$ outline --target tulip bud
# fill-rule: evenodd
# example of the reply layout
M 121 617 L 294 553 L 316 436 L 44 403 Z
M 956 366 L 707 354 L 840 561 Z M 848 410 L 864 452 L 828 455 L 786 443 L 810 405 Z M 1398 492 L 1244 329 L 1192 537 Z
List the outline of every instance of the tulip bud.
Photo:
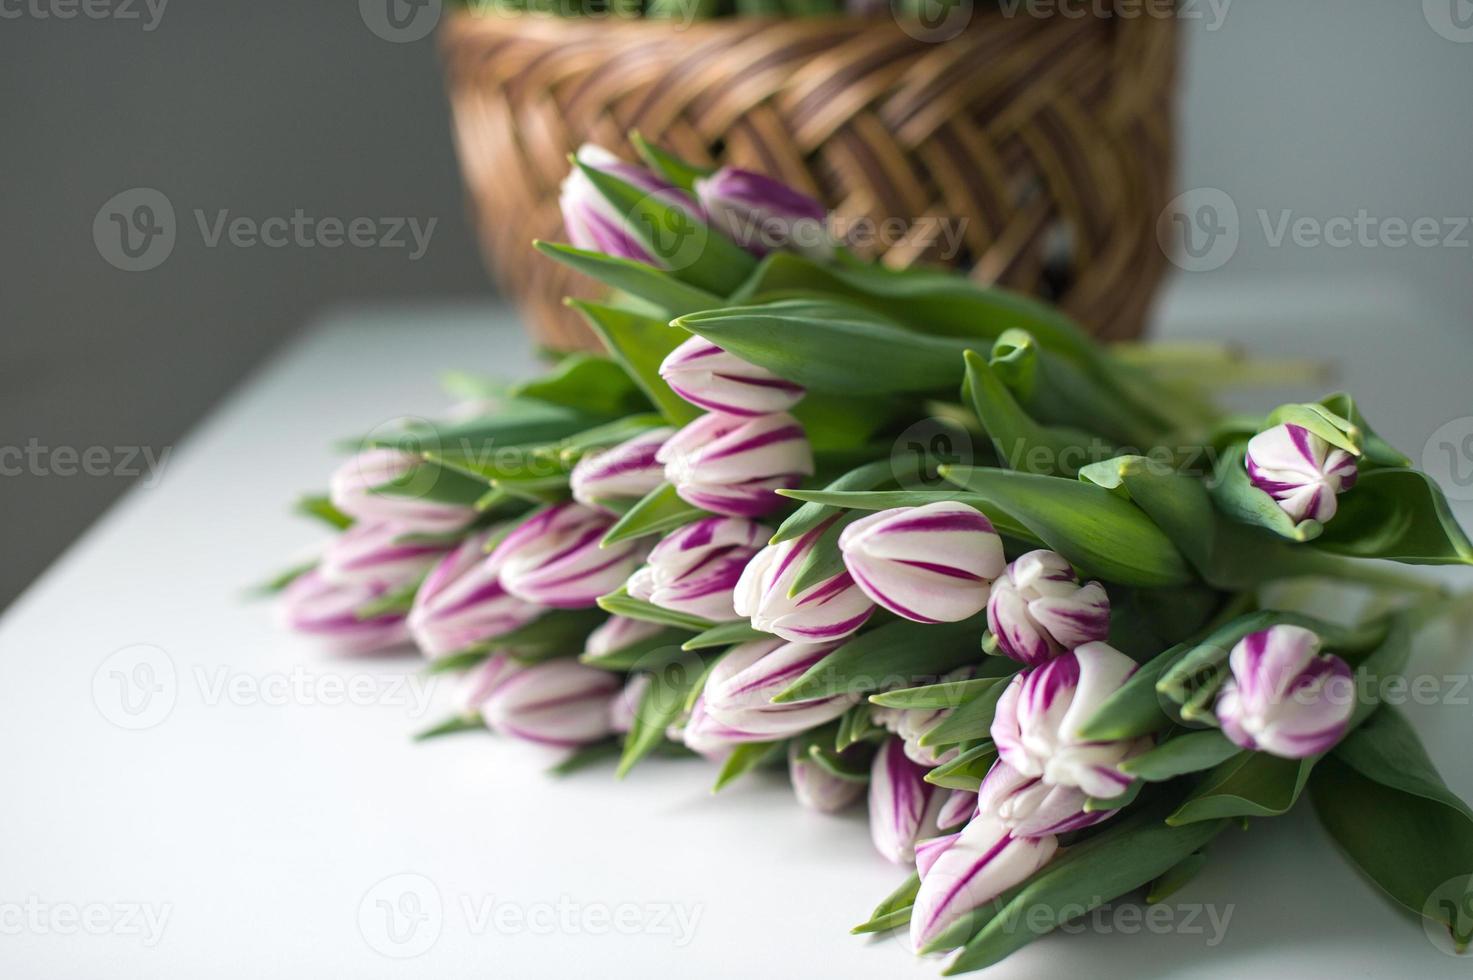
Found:
M 824 530 L 822 526 L 801 537 L 765 547 L 747 564 L 734 590 L 734 609 L 738 615 L 750 618 L 754 628 L 796 642 L 812 643 L 840 639 L 857 631 L 873 613 L 873 604 L 856 585 L 848 572 L 843 572 L 807 588 L 794 597 L 789 596 L 794 577 Z
M 907 709 L 876 707 L 871 710 L 871 721 L 900 737 L 906 754 L 914 762 L 929 769 L 943 764 L 954 758 L 959 753 L 955 745 L 941 751 L 932 746 L 923 746 L 920 741 L 924 734 L 953 713 L 953 708 L 928 709 L 924 708 Z M 943 682 L 965 679 L 974 672 L 968 668 L 943 677 Z
M 382 597 L 390 590 L 386 586 L 357 583 L 344 585 L 331 582 L 315 569 L 296 578 L 282 594 L 279 607 L 281 619 L 289 629 L 323 639 L 334 652 L 345 654 L 364 654 L 396 646 L 410 640 L 403 614 L 394 613 L 362 618 L 357 615 L 357 610 Z
M 472 718 L 480 715 L 484 704 L 506 680 L 522 669 L 521 665 L 506 653 L 495 653 L 465 673 L 454 691 L 454 700 L 461 717 Z
M 906 864 L 915 860 L 917 842 L 935 835 L 938 829 L 939 814 L 949 794 L 924 780 L 927 769 L 908 758 L 899 739 L 889 739 L 883 744 L 872 765 L 869 795 L 869 818 L 872 841 L 880 855 L 893 863 Z
M 388 448 L 380 448 L 360 452 L 339 466 L 330 477 L 329 493 L 332 506 L 355 520 L 370 523 L 391 523 L 403 528 L 405 533 L 437 534 L 454 532 L 470 524 L 477 516 L 472 506 L 431 501 L 421 496 L 404 495 L 379 489 L 406 476 L 423 463 L 417 456 Z
M 578 503 L 561 503 L 545 508 L 524 521 L 498 545 L 488 560 L 500 572 L 500 580 L 507 592 L 525 601 L 558 608 L 586 608 L 595 606 L 597 598 L 620 587 L 639 564 L 644 547 L 636 541 L 625 541 L 603 549 L 599 543 L 614 521 L 608 516 Z
M 585 642 L 584 657 L 591 660 L 600 658 L 627 648 L 662 631 L 665 627 L 660 624 L 621 616 L 612 616 L 589 634 Z
M 991 582 L 1003 571 L 1006 562 L 1001 541 L 989 520 L 974 508 L 949 500 L 919 506 L 884 510 L 860 519 L 845 528 L 838 543 L 846 566 L 860 588 L 877 603 L 900 616 L 921 623 L 957 622 L 975 615 L 986 605 Z
M 1291 625 L 1277 625 L 1243 638 L 1232 650 L 1229 660 L 1231 674 L 1218 693 L 1214 711 L 1225 735 L 1240 747 L 1290 759 L 1306 758 L 1327 752 L 1345 735 L 1356 702 L 1351 668 L 1340 657 L 1318 654 L 1321 638 L 1311 630 Z
M 655 260 L 632 230 L 625 216 L 607 200 L 583 171 L 575 165 L 561 184 L 559 203 L 569 241 L 576 247 L 616 257 L 654 264 Z M 614 177 L 671 205 L 681 208 L 695 220 L 704 223 L 693 201 L 672 185 L 644 168 L 625 162 L 604 148 L 585 143 L 577 152 L 577 159 L 582 163 Z
M 1083 742 L 1076 732 L 1114 692 L 1122 686 L 1137 667 L 1130 658 L 1101 642 L 1091 642 L 1040 666 L 1030 668 L 1014 678 L 998 702 L 991 730 L 1001 760 L 1025 777 L 1041 777 L 1046 785 L 1078 788 L 1091 798 L 1108 799 L 1122 794 L 1132 780 L 1118 771 L 1117 764 L 1150 746 L 1150 738 L 1104 742 Z
M 1035 837 L 1061 834 L 1093 825 L 1111 817 L 1115 811 L 1107 809 L 1084 811 L 1090 796 L 1076 786 L 1051 784 L 1041 776 L 1025 776 L 1000 759 L 991 767 L 981 786 L 976 803 L 976 811 L 998 820 L 1017 837 Z
M 655 460 L 657 451 L 675 430 L 668 428 L 656 428 L 612 447 L 591 452 L 582 457 L 574 467 L 569 477 L 569 486 L 574 500 L 589 507 L 603 509 L 601 501 L 639 499 L 664 483 L 664 466 Z
M 974 816 L 978 808 L 978 792 L 956 789 L 950 792 L 938 811 L 937 825 L 939 830 L 948 830 L 963 825 Z
M 1023 838 L 1012 835 L 1000 821 L 980 814 L 953 838 L 925 847 L 925 868 L 921 870 L 922 881 L 914 902 L 910 923 L 911 945 L 918 951 L 924 949 L 965 916 L 982 907 L 1009 889 L 1025 881 L 1050 861 L 1058 849 L 1056 837 Z
M 1351 454 L 1298 425 L 1282 424 L 1259 433 L 1248 441 L 1246 466 L 1252 483 L 1275 499 L 1281 507 L 1296 523 L 1311 519 L 1321 523 L 1329 521 L 1337 511 L 1337 495 L 1353 487 L 1358 475 L 1356 460 Z
M 735 729 L 725 725 L 707 712 L 705 695 L 697 697 L 684 724 L 679 726 L 672 725 L 666 736 L 674 741 L 682 742 L 689 749 L 713 761 L 721 761 L 734 746 L 746 742 L 758 742 L 771 740 L 766 735 Z
M 740 517 L 760 517 L 781 506 L 783 500 L 772 491 L 797 487 L 804 476 L 814 473 L 812 452 L 802 426 L 792 416 L 780 413 L 746 420 L 719 414 L 707 414 L 688 424 L 662 446 L 656 458 L 665 465 L 665 479 L 674 485 L 679 496 L 692 505 L 714 513 Z
M 556 659 L 533 665 L 516 672 L 499 685 L 483 706 L 483 715 L 489 727 L 497 732 L 525 740 L 561 747 L 575 747 L 601 740 L 613 732 L 609 705 L 621 688 L 620 676 L 566 659 Z
M 739 245 L 759 257 L 777 249 L 789 249 L 819 260 L 830 258 L 835 250 L 826 225 L 828 211 L 821 203 L 768 176 L 735 168 L 725 167 L 695 182 L 695 193 L 714 224 Z
M 866 788 L 863 781 L 843 778 L 835 775 L 816 762 L 805 752 L 798 739 L 789 744 L 788 756 L 790 777 L 798 801 L 806 808 L 824 813 L 836 813 L 858 800 Z
M 448 551 L 446 545 L 413 540 L 413 532 L 400 526 L 386 523 L 360 523 L 350 527 L 332 541 L 324 552 L 319 569 L 325 579 L 339 585 L 376 585 L 392 591 L 412 586 Z
M 694 522 L 665 537 L 649 554 L 646 566 L 630 578 L 629 593 L 664 609 L 692 614 L 718 623 L 742 618 L 733 609 L 733 590 L 747 564 L 773 532 L 770 528 L 741 518 L 711 517 Z
M 1102 585 L 1096 581 L 1080 586 L 1071 565 L 1061 556 L 1049 550 L 1035 550 L 1017 558 L 993 584 L 987 606 L 989 627 L 1003 654 L 1026 665 L 1035 666 L 1085 643 L 1105 640 L 1109 631 L 1109 599 Z
M 637 716 L 639 706 L 651 683 L 651 674 L 641 672 L 629 675 L 623 688 L 610 704 L 610 726 L 615 733 L 626 734 L 631 731 Z
M 661 364 L 659 373 L 675 393 L 688 402 L 712 412 L 738 417 L 753 417 L 787 411 L 799 402 L 806 392 L 803 387 L 726 352 L 721 348 L 698 336 L 693 336 L 674 349 Z
M 408 617 L 410 631 L 421 651 L 432 660 L 460 652 L 531 623 L 545 612 L 542 608 L 512 596 L 501 585 L 497 568 L 488 562 L 485 547 L 493 532 L 486 530 L 470 536 L 435 566 L 418 590 Z
M 784 643 L 778 640 L 757 640 L 732 647 L 712 668 L 703 690 L 705 712 L 718 724 L 732 731 L 771 740 L 790 737 L 833 720 L 857 701 L 857 695 L 838 695 L 791 703 L 773 704 L 772 699 L 836 647 L 831 644 Z

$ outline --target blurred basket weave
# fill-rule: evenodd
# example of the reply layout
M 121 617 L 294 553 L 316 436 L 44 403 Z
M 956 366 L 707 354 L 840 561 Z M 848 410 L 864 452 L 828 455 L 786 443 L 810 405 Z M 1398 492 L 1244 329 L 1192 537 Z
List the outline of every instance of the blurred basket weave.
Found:
M 632 129 L 695 163 L 727 163 L 771 174 L 819 198 L 834 210 L 837 226 L 906 231 L 856 249 L 894 266 L 940 261 L 970 269 L 972 277 L 1053 299 L 1102 338 L 1137 336 L 1166 263 L 1154 230 L 1171 182 L 1175 25 L 1171 17 L 1026 16 L 979 8 L 966 28 L 941 44 L 920 40 L 894 20 L 839 17 L 783 20 L 738 18 L 691 23 L 636 19 L 560 19 L 537 15 L 456 13 L 441 29 L 459 152 L 484 251 L 504 288 L 517 299 L 538 341 L 567 350 L 594 344 L 588 329 L 561 302 L 564 295 L 595 296 L 599 288 L 530 249 L 531 239 L 564 240 L 557 198 L 569 153 L 588 140 L 634 159 L 625 135 Z M 958 254 L 944 254 L 940 220 L 965 233 Z

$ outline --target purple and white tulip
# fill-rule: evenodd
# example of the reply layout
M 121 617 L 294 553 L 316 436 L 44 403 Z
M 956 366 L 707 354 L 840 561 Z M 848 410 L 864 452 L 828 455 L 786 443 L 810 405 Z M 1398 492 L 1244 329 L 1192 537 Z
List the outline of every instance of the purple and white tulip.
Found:
M 416 593 L 408 618 L 408 625 L 416 644 L 431 661 L 460 652 L 531 623 L 544 612 L 544 608 L 510 595 L 501 584 L 498 569 L 487 560 L 485 547 L 494 531 L 486 530 L 470 536 L 433 568 Z
M 650 552 L 646 565 L 632 576 L 627 586 L 629 594 L 665 609 L 696 615 L 715 622 L 727 622 L 741 618 L 733 609 L 733 591 L 745 567 L 773 532 L 766 526 L 741 518 L 713 517 L 699 520 L 666 536 Z
M 651 674 L 640 672 L 629 675 L 622 689 L 609 705 L 610 725 L 614 733 L 627 734 L 632 730 L 640 704 L 651 683 Z
M 324 551 L 319 570 L 323 578 L 338 585 L 373 585 L 395 590 L 411 586 L 428 572 L 449 550 L 445 544 L 413 540 L 414 531 L 390 523 L 358 523 L 350 527 L 331 542 Z
M 1025 838 L 1014 835 L 1001 821 L 979 814 L 958 834 L 921 844 L 917 856 L 921 880 L 910 920 L 910 941 L 916 951 L 924 950 L 957 922 L 1016 885 L 1022 883 L 1047 864 L 1059 849 L 1056 837 Z
M 1245 463 L 1252 483 L 1271 496 L 1296 523 L 1310 519 L 1324 524 L 1333 517 L 1337 509 L 1337 495 L 1353 487 L 1358 475 L 1356 460 L 1351 453 L 1332 445 L 1299 425 L 1281 424 L 1257 434 L 1248 441 Z
M 1229 660 L 1231 674 L 1218 693 L 1214 711 L 1225 735 L 1240 747 L 1290 759 L 1306 758 L 1327 752 L 1345 735 L 1356 703 L 1352 671 L 1343 659 L 1330 654 L 1319 655 L 1320 637 L 1310 630 L 1290 625 L 1277 625 L 1245 637 L 1232 650 Z
M 844 809 L 856 801 L 864 794 L 865 784 L 862 780 L 849 779 L 837 776 L 815 761 L 803 751 L 800 739 L 790 743 L 788 757 L 790 778 L 798 801 L 806 808 L 823 813 L 834 813 Z
M 954 709 L 947 708 L 933 709 L 908 709 L 876 707 L 871 710 L 872 721 L 900 738 L 906 755 L 917 764 L 931 769 L 955 757 L 958 751 L 954 745 L 939 752 L 935 747 L 920 745 L 920 739 L 923 734 L 949 716 Z
M 724 167 L 709 176 L 695 181 L 695 192 L 714 224 L 739 245 L 758 256 L 780 249 L 788 249 L 818 260 L 833 256 L 834 246 L 826 225 L 829 212 L 820 202 L 768 176 L 732 167 Z
M 280 596 L 279 616 L 287 628 L 322 639 L 333 651 L 344 654 L 365 654 L 397 646 L 409 641 L 409 631 L 403 613 L 391 613 L 365 618 L 358 616 L 356 611 L 391 591 L 385 586 L 359 583 L 344 585 L 329 581 L 316 569 L 297 577 Z
M 775 639 L 753 641 L 732 647 L 712 668 L 703 690 L 704 710 L 714 722 L 731 732 L 772 740 L 790 737 L 833 720 L 858 701 L 858 695 L 838 695 L 803 701 L 774 704 L 771 700 L 835 648 L 834 644 L 786 643 Z
M 801 424 L 789 414 L 781 413 L 746 419 L 712 413 L 694 420 L 665 442 L 656 457 L 665 467 L 665 479 L 674 485 L 679 496 L 690 504 L 713 513 L 739 517 L 761 518 L 784 503 L 774 490 L 793 488 L 814 472 L 813 454 Z
M 838 543 L 846 566 L 860 588 L 876 602 L 897 615 L 921 623 L 959 622 L 979 613 L 987 603 L 990 585 L 1006 566 L 1002 543 L 989 520 L 974 508 L 951 500 L 886 510 L 864 517 L 845 528 Z
M 576 747 L 598 741 L 613 733 L 610 705 L 623 686 L 619 675 L 584 665 L 568 659 L 556 659 L 533 665 L 517 671 L 499 684 L 482 706 L 483 718 L 493 731 L 521 739 L 558 747 Z
M 516 660 L 504 653 L 494 653 L 485 660 L 464 673 L 454 691 L 454 701 L 461 717 L 472 718 L 480 715 L 484 705 L 504 682 L 523 668 Z
M 1132 780 L 1117 769 L 1118 764 L 1150 746 L 1150 738 L 1090 743 L 1077 737 L 1079 729 L 1111 695 L 1123 685 L 1137 667 L 1130 658 L 1102 642 L 1091 642 L 1040 666 L 1030 668 L 1014 678 L 998 702 L 991 732 L 1001 760 L 1023 777 L 1039 777 L 1047 787 L 1075 787 L 1091 798 L 1109 799 L 1123 794 Z
M 707 710 L 705 697 L 702 693 L 694 702 L 687 718 L 682 725 L 672 725 L 666 735 L 673 741 L 682 742 L 686 747 L 712 761 L 722 761 L 735 745 L 747 742 L 770 741 L 768 736 L 729 727 L 713 717 Z
M 741 359 L 699 336 L 693 336 L 674 349 L 660 365 L 660 375 L 683 400 L 709 411 L 731 416 L 752 417 L 788 411 L 803 398 L 805 388 Z
M 978 807 L 978 792 L 956 789 L 951 791 L 938 811 L 937 824 L 939 830 L 945 831 L 964 825 L 976 814 Z
M 1032 837 L 1055 835 L 1092 826 L 1109 818 L 1115 811 L 1106 809 L 1085 812 L 1089 795 L 1076 786 L 1051 784 L 1041 776 L 1025 776 L 1004 761 L 997 760 L 984 779 L 976 800 L 977 813 L 987 815 L 1002 822 L 1015 836 Z
M 656 428 L 648 431 L 615 446 L 590 452 L 582 457 L 575 465 L 569 477 L 569 486 L 574 500 L 589 507 L 603 509 L 602 502 L 613 500 L 638 500 L 664 483 L 664 466 L 656 460 L 657 451 L 674 432 L 672 428 Z
M 621 616 L 612 616 L 589 634 L 584 645 L 584 658 L 594 660 L 625 649 L 661 632 L 665 627 L 660 624 Z
M 391 493 L 380 489 L 412 472 L 422 461 L 411 454 L 388 448 L 361 451 L 340 465 L 330 477 L 329 494 L 333 506 L 356 521 L 379 524 L 392 523 L 409 532 L 428 534 L 450 533 L 465 527 L 475 519 L 477 511 L 471 506 L 434 501 L 418 496 Z
M 498 545 L 489 558 L 507 592 L 525 601 L 555 608 L 592 608 L 599 597 L 619 588 L 640 563 L 645 547 L 636 541 L 625 541 L 603 549 L 599 542 L 614 523 L 610 516 L 577 503 L 561 503 L 545 508 L 524 521 Z
M 638 236 L 634 234 L 626 218 L 609 202 L 580 168 L 574 166 L 562 183 L 559 202 L 568 239 L 576 247 L 617 257 L 653 264 L 658 264 Z M 645 168 L 626 162 L 602 147 L 585 143 L 575 155 L 581 163 L 617 178 L 650 195 L 656 196 L 664 203 L 681 208 L 698 222 L 705 223 L 695 203 L 687 195 Z
M 815 643 L 840 639 L 857 631 L 872 614 L 874 606 L 847 571 L 826 579 L 791 597 L 789 592 L 802 561 L 811 551 L 824 530 L 822 526 L 800 537 L 765 547 L 748 563 L 735 587 L 734 608 L 739 616 L 750 618 L 753 627 L 794 642 Z
M 923 779 L 929 768 L 918 765 L 907 756 L 899 738 L 891 738 L 882 745 L 872 764 L 868 798 L 870 830 L 873 844 L 882 857 L 896 864 L 909 864 L 915 860 L 917 842 L 937 835 L 940 813 L 950 794 Z
M 989 626 L 1002 654 L 1033 667 L 1083 644 L 1107 639 L 1110 623 L 1110 602 L 1103 586 L 1095 581 L 1081 586 L 1069 562 L 1053 551 L 1036 550 L 1017 558 L 993 584 L 987 606 Z

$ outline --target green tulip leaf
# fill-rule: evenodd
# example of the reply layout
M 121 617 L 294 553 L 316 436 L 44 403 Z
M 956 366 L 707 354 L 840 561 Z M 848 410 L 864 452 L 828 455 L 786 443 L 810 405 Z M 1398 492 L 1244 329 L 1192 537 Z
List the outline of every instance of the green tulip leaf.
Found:
M 722 297 L 681 281 L 670 273 L 640 262 L 580 249 L 567 245 L 536 241 L 533 246 L 545 255 L 616 290 L 639 298 L 666 312 L 670 318 L 723 305 Z
M 669 532 L 708 515 L 705 511 L 690 505 L 680 498 L 672 484 L 665 483 L 651 491 L 623 515 L 607 532 L 601 542 L 603 548 L 620 542 L 654 534 Z
M 933 625 L 897 620 L 852 637 L 817 663 L 773 699 L 774 703 L 787 703 L 844 694 L 861 694 L 898 684 L 908 684 L 921 677 L 938 677 L 958 667 L 978 660 L 977 637 L 985 624 L 985 617 L 979 616 L 959 623 Z
M 677 396 L 659 375 L 659 368 L 665 357 L 687 337 L 682 332 L 670 329 L 665 322 L 625 310 L 578 301 L 571 301 L 570 305 L 581 313 L 602 339 L 611 355 L 644 391 L 651 401 L 672 425 L 681 426 L 697 418 L 702 411 Z

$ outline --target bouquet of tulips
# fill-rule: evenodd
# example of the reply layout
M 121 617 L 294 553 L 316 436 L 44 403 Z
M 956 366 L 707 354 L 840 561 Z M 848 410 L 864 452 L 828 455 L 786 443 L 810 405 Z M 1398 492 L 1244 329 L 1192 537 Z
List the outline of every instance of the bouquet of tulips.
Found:
M 461 715 L 436 731 L 479 729 L 576 751 L 567 766 L 615 756 L 620 775 L 653 753 L 697 754 L 718 766 L 717 788 L 762 765 L 786 764 L 799 803 L 826 812 L 866 800 L 879 855 L 913 872 L 855 931 L 907 930 L 918 953 L 953 952 L 949 972 L 983 969 L 1088 908 L 1142 889 L 1159 902 L 1190 878 L 1225 828 L 1285 813 L 1305 794 L 1348 859 L 1395 902 L 1444 925 L 1461 948 L 1472 932 L 1473 813 L 1449 791 L 1387 693 L 1404 675 L 1415 631 L 1459 600 L 1394 564 L 1473 564 L 1473 549 L 1436 485 L 1375 433 L 1347 394 L 1279 407 L 1259 418 L 1226 417 L 1148 347 L 1123 352 L 1096 345 L 1047 305 L 942 272 L 889 270 L 861 263 L 829 235 L 823 207 L 762 175 L 729 169 L 705 173 L 637 139 L 642 166 L 589 146 L 576 156 L 561 199 L 571 245 L 537 243 L 539 250 L 610 286 L 607 303 L 576 303 L 608 352 L 565 355 L 543 377 L 502 388 L 482 383 L 452 421 L 378 434 L 306 508 L 341 530 L 318 561 L 281 581 L 286 622 L 350 652 L 415 643 L 436 671 L 462 671 Z M 1348 583 L 1375 595 L 1355 619 L 1316 605 L 1325 592 L 1282 582 Z

